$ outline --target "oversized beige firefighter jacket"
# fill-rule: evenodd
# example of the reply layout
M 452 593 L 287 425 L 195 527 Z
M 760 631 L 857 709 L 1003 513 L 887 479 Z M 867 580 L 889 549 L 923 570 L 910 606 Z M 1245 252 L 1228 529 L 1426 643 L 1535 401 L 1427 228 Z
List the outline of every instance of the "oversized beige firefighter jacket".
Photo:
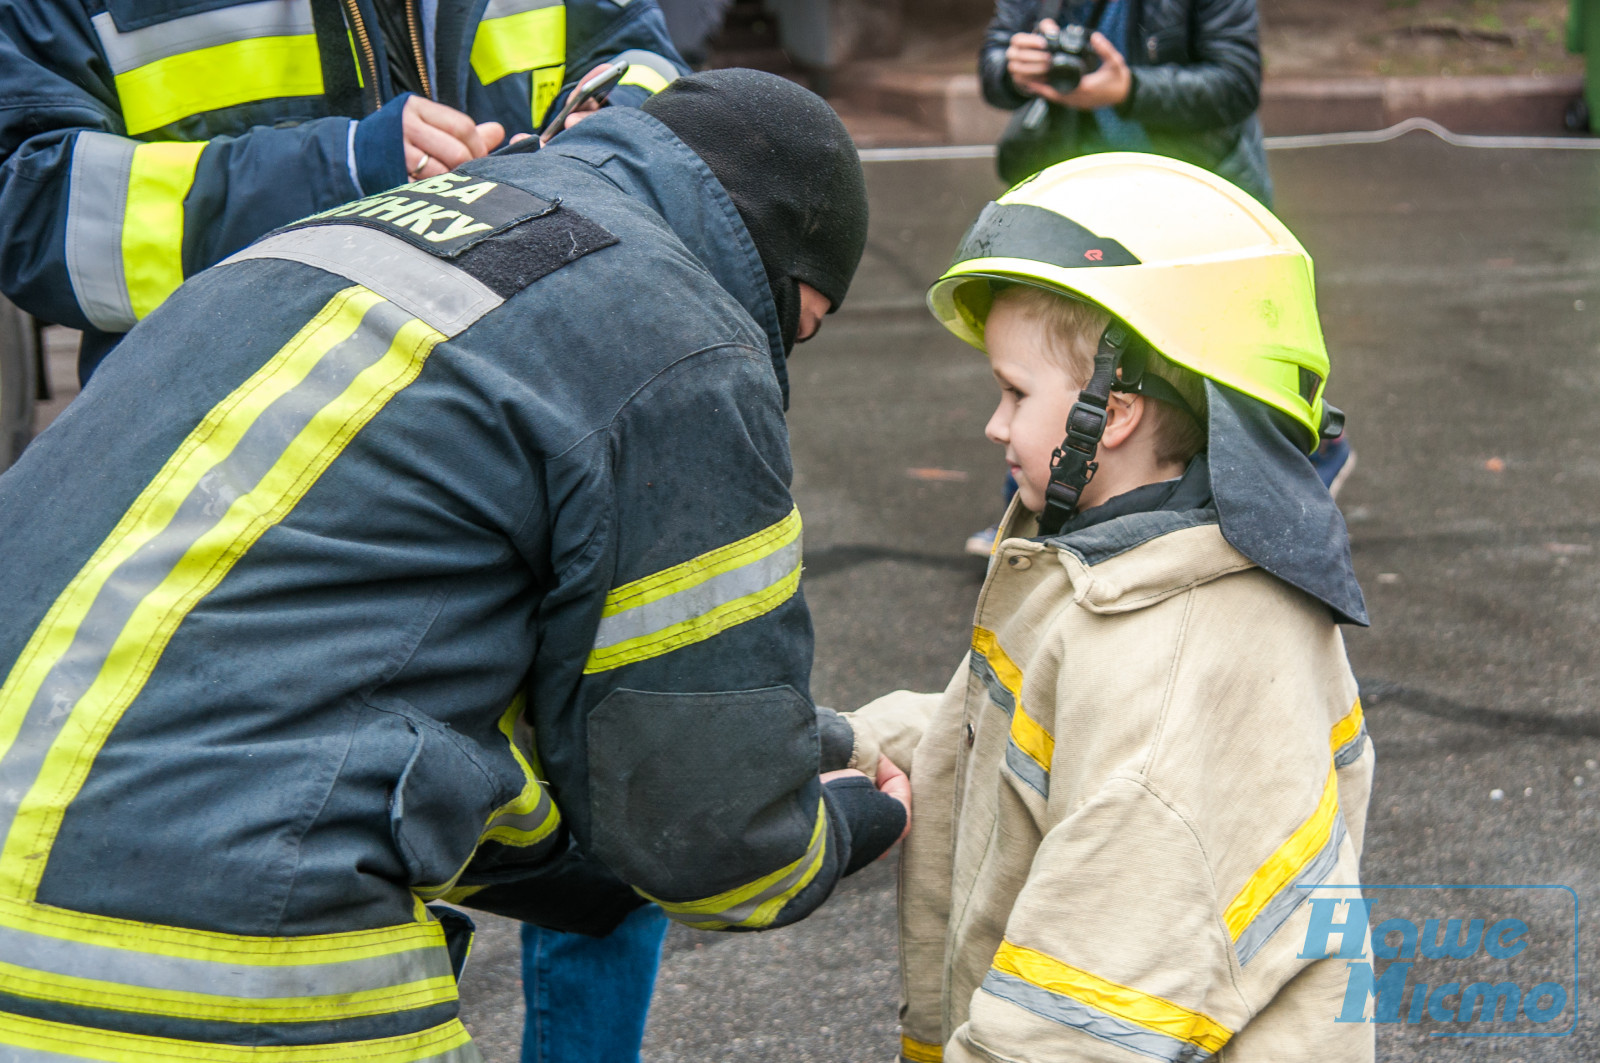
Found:
M 1304 959 L 1311 898 L 1355 897 L 1358 866 L 1374 761 L 1340 633 L 1325 606 L 1258 569 L 1224 540 L 1218 526 L 1176 513 L 1139 514 L 1074 533 L 1065 548 L 1035 544 L 1032 516 L 1014 505 L 977 606 L 971 651 L 943 695 L 897 691 L 849 715 L 857 738 L 852 765 L 873 766 L 881 751 L 912 774 L 914 820 L 903 858 L 900 901 L 904 1060 L 1021 1063 L 1219 1059 L 1234 1063 L 1339 1063 L 1374 1059 L 1373 1026 L 1338 1022 L 1348 974 L 1345 960 L 1327 956 L 1342 940 L 1323 934 L 1317 959 Z

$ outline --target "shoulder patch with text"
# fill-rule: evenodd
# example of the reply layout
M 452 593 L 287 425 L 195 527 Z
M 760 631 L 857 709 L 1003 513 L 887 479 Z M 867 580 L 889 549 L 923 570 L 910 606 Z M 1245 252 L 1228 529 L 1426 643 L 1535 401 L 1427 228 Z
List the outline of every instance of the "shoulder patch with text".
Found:
M 452 258 L 501 231 L 557 209 L 559 205 L 507 184 L 484 180 L 465 174 L 452 172 L 434 176 L 316 214 L 297 224 L 301 226 L 335 223 L 367 226 L 397 236 L 435 256 Z

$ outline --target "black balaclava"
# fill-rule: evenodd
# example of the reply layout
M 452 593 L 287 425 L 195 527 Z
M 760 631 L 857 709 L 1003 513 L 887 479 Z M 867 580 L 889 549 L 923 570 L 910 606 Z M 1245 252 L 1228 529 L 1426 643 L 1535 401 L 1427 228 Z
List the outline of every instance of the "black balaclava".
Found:
M 832 310 L 841 305 L 866 245 L 868 209 L 864 177 L 855 147 L 840 119 L 820 97 L 782 77 L 747 69 L 723 69 L 681 77 L 642 105 L 642 109 L 665 125 L 706 163 L 735 205 L 760 255 L 777 309 L 785 354 L 792 350 L 798 330 L 800 307 L 799 281 L 811 284 L 830 300 Z

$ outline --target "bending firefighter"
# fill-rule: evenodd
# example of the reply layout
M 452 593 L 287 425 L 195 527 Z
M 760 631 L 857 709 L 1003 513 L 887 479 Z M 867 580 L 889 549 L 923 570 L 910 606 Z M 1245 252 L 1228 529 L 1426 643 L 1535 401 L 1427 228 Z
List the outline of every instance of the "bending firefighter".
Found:
M 1279 1063 L 1370 1063 L 1372 1026 L 1337 1022 L 1348 972 L 1345 960 L 1304 955 L 1313 916 L 1336 921 L 1359 892 L 1359 861 L 1374 761 L 1338 624 L 1368 621 L 1341 516 L 1304 456 L 1342 420 L 1323 400 L 1329 366 L 1316 316 L 1311 260 L 1288 230 L 1249 194 L 1194 166 L 1153 155 L 1112 152 L 1057 164 L 986 207 L 928 298 L 934 314 L 957 336 L 986 352 L 1002 394 L 986 434 L 1003 448 L 1019 484 L 976 609 L 970 651 L 943 694 L 891 693 L 850 715 L 855 765 L 870 771 L 881 755 L 908 767 L 919 815 L 901 866 L 902 1059 L 918 1063 L 1168 1060 Z M 1366 935 L 1359 907 L 1345 932 Z
M 455 1012 L 471 923 L 442 899 L 569 931 L 605 933 L 648 899 L 693 927 L 751 931 L 793 923 L 822 903 L 843 875 L 885 851 L 906 825 L 904 805 L 859 777 L 821 779 L 849 759 L 848 728 L 809 699 L 812 630 L 800 587 L 801 519 L 789 492 L 786 358 L 845 296 L 866 240 L 865 182 L 850 138 L 825 102 L 785 80 L 747 70 L 685 76 L 641 108 L 608 108 L 539 149 L 534 139 L 402 190 L 437 210 L 426 232 L 364 210 L 335 210 L 284 228 L 192 279 L 128 337 L 81 396 L 0 479 L 0 579 L 16 603 L 0 624 L 0 1057 L 13 1061 L 471 1061 L 479 1058 Z M 94 476 L 73 474 L 86 451 L 99 447 Z

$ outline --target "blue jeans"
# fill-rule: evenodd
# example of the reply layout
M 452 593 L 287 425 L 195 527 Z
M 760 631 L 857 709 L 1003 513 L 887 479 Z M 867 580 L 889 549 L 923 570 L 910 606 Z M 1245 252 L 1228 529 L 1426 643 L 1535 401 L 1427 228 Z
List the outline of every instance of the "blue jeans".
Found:
M 658 906 L 651 904 L 634 911 L 608 936 L 602 939 L 522 925 L 522 970 L 526 1011 L 521 1063 L 637 1063 L 668 921 Z

